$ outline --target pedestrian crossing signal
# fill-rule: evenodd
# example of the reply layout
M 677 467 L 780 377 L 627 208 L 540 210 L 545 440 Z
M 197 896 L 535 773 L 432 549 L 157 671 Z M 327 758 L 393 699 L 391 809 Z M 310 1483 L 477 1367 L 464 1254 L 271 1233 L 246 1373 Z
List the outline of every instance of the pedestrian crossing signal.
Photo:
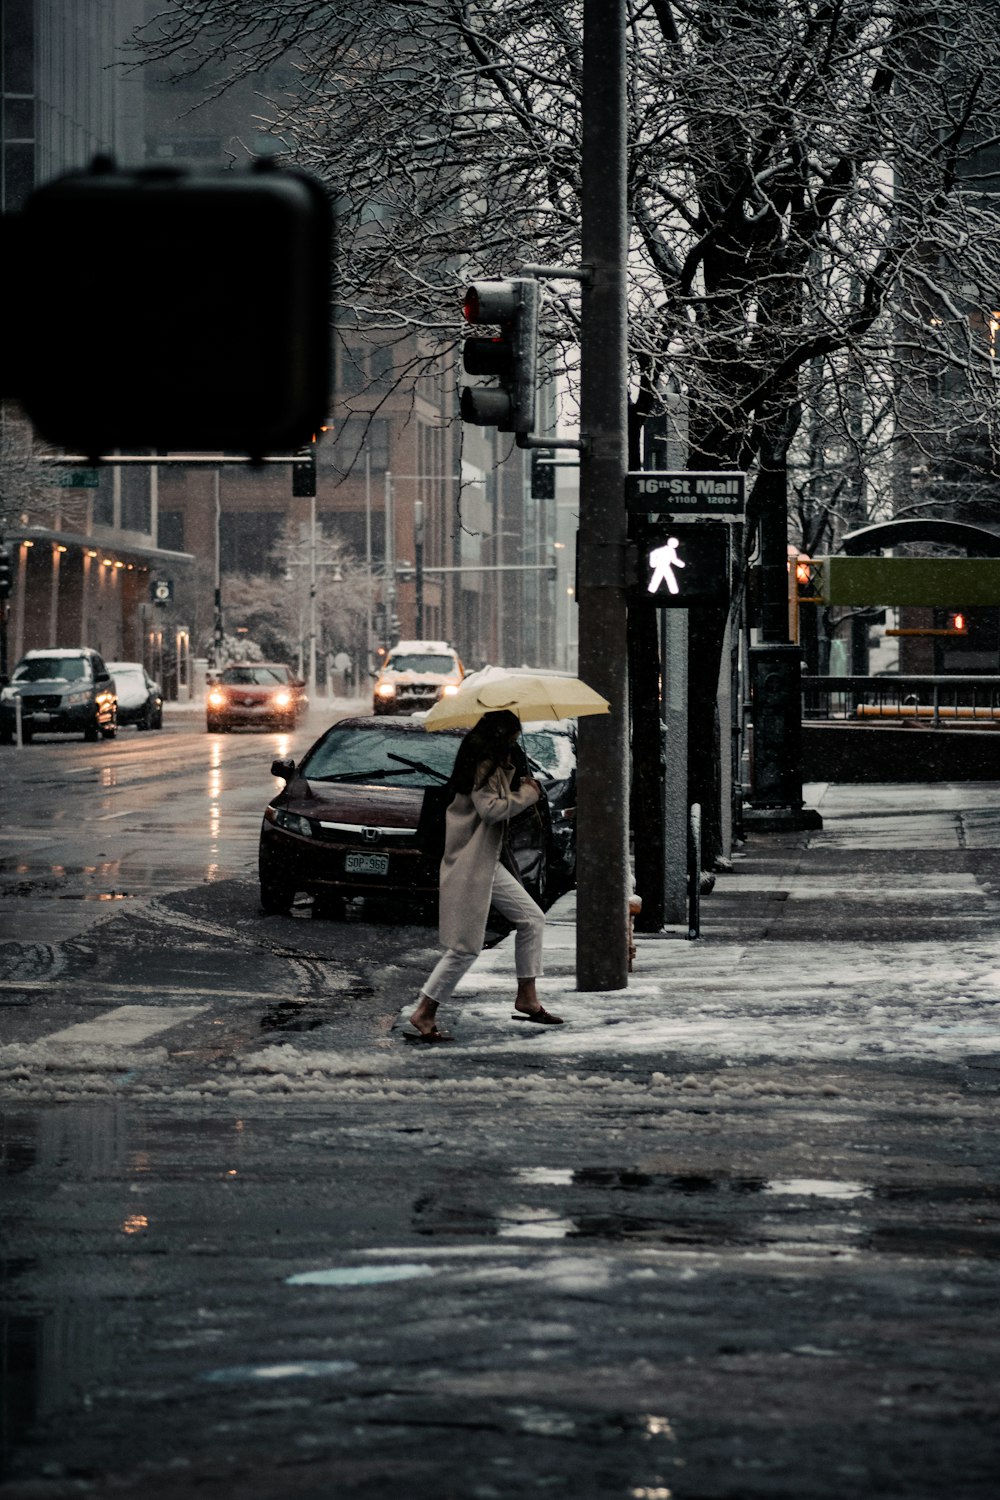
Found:
M 634 606 L 642 602 L 658 607 L 691 607 L 728 604 L 730 589 L 730 570 L 728 526 L 719 523 L 697 524 L 675 522 L 668 526 L 648 527 L 638 546 L 638 577 L 630 592 L 630 603 Z

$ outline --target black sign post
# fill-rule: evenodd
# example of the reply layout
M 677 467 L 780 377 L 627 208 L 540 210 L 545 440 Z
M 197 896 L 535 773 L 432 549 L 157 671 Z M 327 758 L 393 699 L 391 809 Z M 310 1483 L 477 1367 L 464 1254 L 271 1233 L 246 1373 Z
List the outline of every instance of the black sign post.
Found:
M 653 608 L 660 614 L 661 695 L 656 714 L 661 734 L 659 786 L 646 798 L 659 812 L 659 839 L 645 839 L 644 830 L 636 828 L 636 871 L 638 880 L 642 855 L 643 888 L 649 897 L 650 923 L 643 930 L 658 930 L 665 923 L 683 922 L 687 908 L 689 937 L 697 935 L 697 923 L 690 920 L 690 903 L 699 895 L 688 869 L 688 831 L 690 802 L 705 802 L 704 774 L 694 766 L 690 749 L 692 714 L 702 726 L 706 712 L 703 687 L 695 694 L 690 661 L 691 639 L 717 640 L 720 653 L 731 590 L 733 524 L 742 520 L 745 507 L 745 475 L 736 471 L 715 472 L 646 470 L 627 474 L 624 491 L 633 551 L 633 581 L 628 590 L 629 608 L 637 613 Z

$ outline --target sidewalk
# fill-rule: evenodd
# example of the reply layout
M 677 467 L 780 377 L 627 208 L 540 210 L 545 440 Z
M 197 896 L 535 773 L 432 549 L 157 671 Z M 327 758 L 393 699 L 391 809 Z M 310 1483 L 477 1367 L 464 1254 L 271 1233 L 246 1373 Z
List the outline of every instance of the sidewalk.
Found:
M 539 1053 L 600 1069 L 616 1057 L 646 1068 L 701 1063 L 884 1061 L 968 1061 L 1000 1055 L 1000 782 L 981 783 L 867 786 L 818 784 L 807 788 L 807 804 L 822 811 L 822 831 L 753 835 L 702 904 L 702 937 L 692 942 L 681 929 L 636 937 L 637 957 L 626 990 L 602 993 L 578 992 L 575 974 L 575 892 L 560 899 L 549 911 L 541 999 L 568 1023 L 559 1029 L 510 1025 L 513 962 L 512 937 L 482 955 L 442 1017 L 463 1052 L 522 1050 L 527 1029 L 537 1034 Z

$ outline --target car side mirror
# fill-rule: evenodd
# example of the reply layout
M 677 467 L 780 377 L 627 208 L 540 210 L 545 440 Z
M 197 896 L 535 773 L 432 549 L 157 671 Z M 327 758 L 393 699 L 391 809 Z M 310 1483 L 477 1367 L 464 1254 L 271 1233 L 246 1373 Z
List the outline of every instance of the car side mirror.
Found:
M 271 765 L 271 772 L 272 776 L 283 780 L 287 783 L 295 776 L 295 761 L 291 758 L 280 758 L 274 760 Z

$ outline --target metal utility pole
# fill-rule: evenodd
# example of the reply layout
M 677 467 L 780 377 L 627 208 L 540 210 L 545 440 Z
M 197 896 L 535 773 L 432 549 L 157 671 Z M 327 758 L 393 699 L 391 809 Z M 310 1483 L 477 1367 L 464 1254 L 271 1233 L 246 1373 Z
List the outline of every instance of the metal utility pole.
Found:
M 611 715 L 584 717 L 579 722 L 577 910 L 577 985 L 580 990 L 611 990 L 627 986 L 627 903 L 630 881 L 628 838 L 628 716 L 625 569 L 626 520 L 624 482 L 627 455 L 626 148 L 626 20 L 624 0 L 584 0 L 582 99 L 582 262 L 587 279 L 582 290 L 581 376 L 581 433 L 579 564 L 579 676 L 611 702 Z
M 317 682 L 317 582 L 316 498 L 314 494 L 310 499 L 309 580 L 309 635 L 310 639 L 308 669 L 308 692 L 311 701 L 315 702 Z
M 415 500 L 414 505 L 414 541 L 416 634 L 418 639 L 422 639 L 424 632 L 424 506 L 422 500 Z
M 214 489 L 215 548 L 214 565 L 214 608 L 212 666 L 217 669 L 222 665 L 224 626 L 222 603 L 221 580 L 221 469 L 216 464 L 213 477 Z

